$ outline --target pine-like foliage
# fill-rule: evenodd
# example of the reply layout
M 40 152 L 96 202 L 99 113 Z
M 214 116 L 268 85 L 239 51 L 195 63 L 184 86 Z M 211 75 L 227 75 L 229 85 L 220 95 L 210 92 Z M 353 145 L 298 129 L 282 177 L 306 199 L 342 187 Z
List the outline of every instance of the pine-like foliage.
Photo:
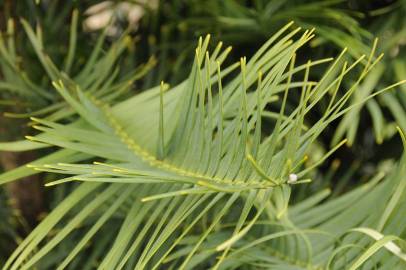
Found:
M 209 36 L 199 41 L 188 78 L 174 87 L 165 83 L 110 106 L 107 99 L 102 99 L 82 85 L 69 79 L 56 69 L 52 70 L 54 87 L 72 111 L 56 119 L 31 118 L 40 134 L 26 137 L 31 141 L 2 144 L 10 149 L 56 146 L 60 149 L 26 166 L 0 175 L 0 183 L 9 182 L 23 176 L 45 171 L 62 175 L 60 179 L 47 183 L 50 189 L 55 185 L 71 185 L 74 189 L 21 243 L 5 264 L 3 269 L 163 269 L 259 269 L 358 269 L 362 264 L 365 269 L 403 269 L 406 260 L 404 236 L 406 231 L 405 214 L 405 157 L 387 173 L 380 172 L 367 183 L 337 197 L 329 199 L 330 190 L 321 190 L 292 205 L 289 198 L 296 187 L 309 184 L 309 174 L 347 140 L 340 141 L 316 161 L 313 151 L 317 138 L 336 120 L 347 115 L 372 98 L 402 83 L 387 86 L 373 93 L 367 93 L 353 102 L 349 103 L 382 57 L 374 57 L 375 45 L 368 56 L 363 56 L 353 62 L 346 62 L 345 50 L 335 59 L 310 60 L 303 64 L 294 63 L 302 47 L 313 38 L 313 31 L 292 30 L 290 22 L 270 38 L 248 61 L 244 58 L 228 67 L 224 63 L 231 48 L 223 50 L 220 42 L 213 50 L 209 49 Z M 310 126 L 306 125 L 308 116 L 322 101 L 328 104 L 321 113 L 321 117 Z M 311 79 L 314 68 L 325 70 L 319 80 Z M 265 115 L 276 120 L 264 128 L 263 119 Z M 288 108 L 287 99 L 296 98 L 296 103 Z M 344 85 L 350 73 L 354 79 Z M 398 128 L 405 147 L 404 133 Z M 276 112 L 273 105 L 277 102 L 280 106 Z

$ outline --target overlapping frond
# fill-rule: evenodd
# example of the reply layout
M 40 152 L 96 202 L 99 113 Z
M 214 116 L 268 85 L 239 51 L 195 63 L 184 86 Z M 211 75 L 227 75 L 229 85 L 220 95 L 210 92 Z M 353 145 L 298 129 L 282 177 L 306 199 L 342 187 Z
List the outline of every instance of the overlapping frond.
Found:
M 113 102 L 124 95 L 131 84 L 143 76 L 155 63 L 155 59 L 151 58 L 149 62 L 134 71 L 122 74 L 118 63 L 130 41 L 130 37 L 124 33 L 105 53 L 102 48 L 107 34 L 101 33 L 93 49 L 87 56 L 86 63 L 72 67 L 72 62 L 75 57 L 77 38 L 77 23 L 78 17 L 77 10 L 73 11 L 68 54 L 65 58 L 63 67 L 59 68 L 47 53 L 43 43 L 42 30 L 38 25 L 35 31 L 26 20 L 21 20 L 22 26 L 32 46 L 39 61 L 40 67 L 44 69 L 46 76 L 40 80 L 31 79 L 22 65 L 18 50 L 15 45 L 17 39 L 14 32 L 15 24 L 12 19 L 8 19 L 7 33 L 0 35 L 0 65 L 2 76 L 2 81 L 0 85 L 0 90 L 6 95 L 15 94 L 26 103 L 23 110 L 29 113 L 5 113 L 9 117 L 25 118 L 32 116 L 46 116 L 51 120 L 56 121 L 72 115 L 73 112 L 52 88 L 50 82 L 63 78 L 66 83 L 78 85 L 87 93 L 107 102 Z M 31 65 L 28 60 L 24 65 Z
M 290 23 L 278 32 L 248 61 L 243 57 L 239 63 L 223 68 L 229 49 L 223 50 L 220 43 L 210 54 L 208 37 L 199 41 L 189 77 L 179 85 L 172 87 L 164 83 L 112 106 L 91 91 L 85 91 L 83 86 L 60 75 L 54 82 L 54 87 L 79 117 L 68 123 L 49 119 L 32 119 L 41 133 L 27 138 L 35 142 L 64 148 L 59 152 L 32 163 L 28 167 L 0 176 L 0 182 L 7 182 L 26 174 L 45 171 L 67 175 L 63 178 L 47 184 L 51 186 L 67 182 L 76 186 L 74 191 L 47 216 L 42 222 L 21 244 L 2 269 L 29 269 L 35 266 L 54 265 L 57 269 L 74 268 L 77 263 L 88 261 L 83 252 L 95 239 L 102 244 L 91 247 L 99 269 L 153 269 L 170 267 L 180 269 L 191 269 L 199 263 L 209 264 L 215 268 L 236 268 L 242 263 L 285 269 L 308 268 L 319 269 L 327 264 L 326 258 L 332 257 L 331 263 L 338 267 L 348 265 L 348 261 L 334 258 L 335 253 L 349 237 L 354 244 L 361 236 L 351 233 L 342 241 L 337 238 L 354 227 L 368 227 L 387 215 L 396 215 L 397 208 L 392 206 L 384 209 L 385 213 L 364 211 L 372 202 L 379 199 L 383 205 L 395 200 L 391 205 L 398 205 L 402 200 L 390 199 L 390 191 L 401 176 L 392 176 L 379 185 L 380 174 L 376 180 L 340 198 L 318 205 L 325 197 L 324 193 L 308 199 L 296 207 L 288 206 L 292 185 L 309 182 L 306 175 L 346 141 L 341 141 L 315 163 L 309 165 L 305 161 L 315 140 L 331 122 L 346 114 L 378 93 L 391 89 L 393 85 L 372 94 L 363 96 L 359 101 L 348 106 L 348 100 L 357 90 L 365 77 L 380 59 L 373 59 L 374 49 L 369 57 L 362 57 L 349 65 L 343 58 L 344 52 L 336 59 L 323 59 L 296 65 L 295 56 L 300 48 L 313 37 L 313 31 L 306 31 L 296 38 L 300 29 L 289 31 Z M 329 105 L 316 123 L 309 127 L 305 125 L 307 114 L 323 99 L 329 100 Z M 271 131 L 262 130 L 263 116 L 275 109 L 273 102 L 281 100 L 276 120 Z M 362 66 L 358 79 L 340 96 L 336 95 L 348 73 L 359 70 Z M 326 70 L 320 81 L 311 81 L 311 67 L 328 63 Z M 295 108 L 287 108 L 286 101 L 291 94 L 299 99 Z M 350 249 L 348 257 L 354 265 L 365 259 L 354 261 L 360 251 Z M 73 163 L 55 163 L 58 154 Z M 381 220 L 379 231 L 390 226 L 386 218 Z M 398 260 L 383 254 L 381 258 L 397 265 Z M 272 247 L 260 245 L 271 239 L 279 239 Z M 72 248 L 64 249 L 65 242 L 75 242 Z M 57 249 L 59 258 L 52 259 L 51 253 Z M 347 208 L 356 202 L 364 207 Z M 388 229 L 391 234 L 400 233 Z

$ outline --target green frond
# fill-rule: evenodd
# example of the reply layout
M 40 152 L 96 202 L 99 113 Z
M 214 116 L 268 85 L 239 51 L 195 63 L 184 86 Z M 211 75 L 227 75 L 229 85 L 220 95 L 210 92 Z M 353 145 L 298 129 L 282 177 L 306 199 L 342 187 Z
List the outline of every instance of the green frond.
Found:
M 330 124 L 342 116 L 345 120 L 357 107 L 373 97 L 366 82 L 359 85 L 380 59 L 373 59 L 373 51 L 365 63 L 363 56 L 348 66 L 342 54 L 326 68 L 320 80 L 311 82 L 312 69 L 333 59 L 311 61 L 297 66 L 295 60 L 301 48 L 313 38 L 313 31 L 290 30 L 290 23 L 268 40 L 251 59 L 241 58 L 241 62 L 223 68 L 229 49 L 221 50 L 221 43 L 210 53 L 208 36 L 199 42 L 188 78 L 177 86 L 162 84 L 120 102 L 109 105 L 110 99 L 105 96 L 112 88 L 108 79 L 117 52 L 124 49 L 125 37 L 96 64 L 73 80 L 51 67 L 48 59 L 39 52 L 57 91 L 70 108 L 58 114 L 42 119 L 32 118 L 40 135 L 26 137 L 32 142 L 28 147 L 38 147 L 38 143 L 63 148 L 57 152 L 31 163 L 29 167 L 16 169 L 0 176 L 0 184 L 23 176 L 44 171 L 65 175 L 62 179 L 48 182 L 48 186 L 61 184 L 74 186 L 74 191 L 63 200 L 19 246 L 2 269 L 29 269 L 49 264 L 61 269 L 73 269 L 76 261 L 85 261 L 87 245 L 98 235 L 97 241 L 106 241 L 106 247 L 96 252 L 99 269 L 150 269 L 165 268 L 190 269 L 206 260 L 217 269 L 236 269 L 243 264 L 278 269 L 322 269 L 329 264 L 339 269 L 361 265 L 379 248 L 384 247 L 402 259 L 404 255 L 393 244 L 398 238 L 390 236 L 381 237 L 367 249 L 371 237 L 347 232 L 358 227 L 369 227 L 384 235 L 397 235 L 406 229 L 393 223 L 401 218 L 404 190 L 402 179 L 405 166 L 402 162 L 394 173 L 386 177 L 380 174 L 363 186 L 334 199 L 326 199 L 327 192 L 316 194 L 297 205 L 289 205 L 293 184 L 306 184 L 310 173 L 347 140 L 340 142 L 313 164 L 305 163 L 316 140 Z M 270 131 L 262 129 L 262 114 L 276 98 L 281 102 L 276 123 Z M 306 119 L 319 102 L 327 99 L 329 105 L 320 118 L 310 126 L 306 127 Z M 348 74 L 355 71 L 357 66 L 363 66 L 359 75 L 341 96 L 335 95 Z M 403 262 L 385 253 L 380 253 L 373 259 L 397 267 Z M 288 108 L 287 101 L 292 94 L 300 100 L 293 108 Z M 38 50 L 41 44 L 34 32 L 27 30 Z M 67 242 L 75 243 L 73 248 L 63 249 Z M 52 254 L 57 248 L 59 257 L 53 261 Z M 124 92 L 130 87 L 127 82 L 122 85 Z M 375 93 L 388 91 L 392 85 Z M 347 104 L 352 97 L 357 102 Z M 11 147 L 26 147 L 18 143 Z M 379 209 L 371 208 L 375 203 Z

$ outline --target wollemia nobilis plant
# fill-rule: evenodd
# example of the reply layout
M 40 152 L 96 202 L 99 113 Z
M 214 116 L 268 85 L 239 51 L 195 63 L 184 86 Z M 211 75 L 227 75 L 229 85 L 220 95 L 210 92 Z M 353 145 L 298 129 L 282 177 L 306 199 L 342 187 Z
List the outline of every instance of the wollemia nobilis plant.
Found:
M 0 176 L 0 181 L 11 181 L 21 176 L 44 171 L 62 175 L 59 179 L 46 185 L 70 185 L 75 188 L 20 244 L 4 265 L 4 269 L 295 269 L 404 269 L 406 259 L 404 238 L 406 231 L 405 211 L 406 207 L 405 193 L 406 156 L 388 173 L 379 172 L 365 184 L 334 198 L 330 198 L 328 189 L 308 194 L 305 199 L 294 204 L 289 202 L 295 188 L 310 183 L 309 174 L 346 141 L 341 141 L 317 161 L 312 158 L 312 148 L 319 136 L 331 123 L 380 93 L 390 90 L 400 82 L 377 91 L 356 103 L 347 102 L 365 77 L 381 58 L 374 55 L 375 45 L 370 54 L 351 63 L 345 62 L 344 51 L 336 59 L 320 59 L 296 65 L 295 56 L 313 36 L 312 31 L 291 30 L 292 24 L 288 24 L 269 39 L 251 59 L 242 58 L 240 62 L 227 66 L 224 62 L 230 49 L 223 49 L 221 44 L 210 50 L 209 37 L 199 40 L 195 53 L 195 59 L 188 78 L 177 86 L 170 86 L 164 83 L 112 106 L 99 100 L 62 76 L 53 83 L 56 90 L 75 111 L 77 118 L 57 122 L 33 118 L 40 133 L 27 139 L 61 149 L 24 167 Z M 306 126 L 308 113 L 322 100 L 328 100 L 328 105 L 316 122 Z M 270 129 L 263 129 L 262 117 L 266 114 L 275 117 Z M 312 68 L 324 69 L 324 75 L 317 81 L 311 80 Z M 343 88 L 342 83 L 351 74 L 352 84 L 350 88 Z M 298 99 L 295 107 L 284 106 L 291 97 Z M 399 135 L 406 146 L 404 134 L 399 128 Z M 58 163 L 65 159 L 77 163 Z

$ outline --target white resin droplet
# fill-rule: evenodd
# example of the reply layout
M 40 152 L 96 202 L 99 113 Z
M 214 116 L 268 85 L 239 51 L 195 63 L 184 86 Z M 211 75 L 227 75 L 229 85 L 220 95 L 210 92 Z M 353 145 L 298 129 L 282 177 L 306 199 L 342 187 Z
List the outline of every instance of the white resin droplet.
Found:
M 298 177 L 296 174 L 290 174 L 289 177 L 289 182 L 288 180 L 289 183 L 293 183 L 297 181 Z

